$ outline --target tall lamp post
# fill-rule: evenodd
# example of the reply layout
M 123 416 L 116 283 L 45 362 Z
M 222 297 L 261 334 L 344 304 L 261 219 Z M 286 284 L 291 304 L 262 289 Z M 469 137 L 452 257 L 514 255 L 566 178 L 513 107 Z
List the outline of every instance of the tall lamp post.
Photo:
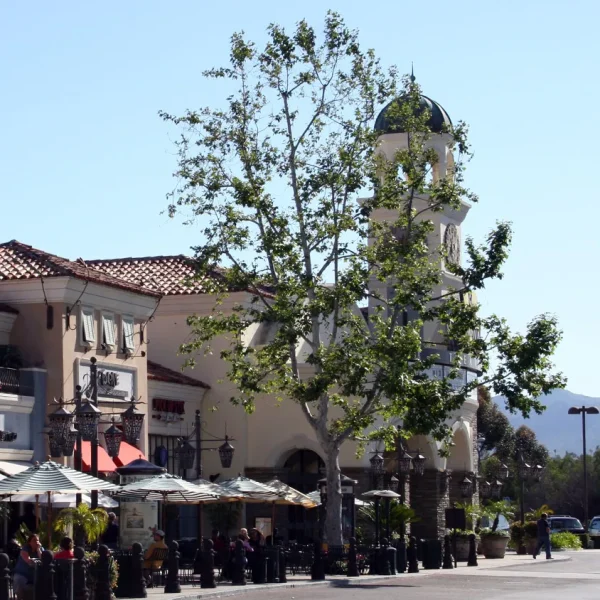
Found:
M 112 458 L 119 456 L 120 446 L 123 439 L 134 446 L 138 444 L 145 416 L 135 407 L 136 399 L 132 396 L 130 406 L 122 413 L 107 413 L 114 417 L 108 422 L 100 420 L 103 415 L 98 407 L 98 382 L 97 359 L 93 356 L 90 360 L 90 381 L 88 389 L 89 399 L 84 400 L 81 386 L 76 386 L 75 399 L 68 401 L 59 400 L 60 406 L 55 412 L 48 415 L 49 427 L 49 443 L 52 457 L 71 457 L 75 452 L 74 465 L 76 469 L 82 471 L 82 441 L 91 442 L 91 462 L 90 469 L 93 476 L 98 477 L 98 451 L 99 441 L 98 428 L 100 424 L 111 424 L 104 434 L 105 443 L 108 455 Z M 98 508 L 98 493 L 95 489 L 91 494 L 91 508 Z M 114 414 L 119 414 L 122 426 L 122 430 L 115 426 Z M 64 407 L 66 403 L 75 405 L 75 411 L 71 412 Z M 77 495 L 77 503 L 81 502 L 81 496 Z
M 587 527 L 589 518 L 588 491 L 587 462 L 586 431 L 586 415 L 598 415 L 600 412 L 597 407 L 591 406 L 593 407 L 580 406 L 582 407 L 573 407 L 569 408 L 568 413 L 570 415 L 577 415 L 581 414 L 582 420 L 583 461 L 584 496 L 584 527 Z
M 525 482 L 531 479 L 537 482 L 541 480 L 543 472 L 543 467 L 540 465 L 531 465 L 527 463 L 522 453 L 520 451 L 517 456 L 517 470 L 520 486 L 520 519 L 522 526 L 525 521 L 525 509 L 524 505 L 525 487 Z
M 209 441 L 214 443 L 223 442 L 220 446 L 202 446 L 202 432 L 201 411 L 196 409 L 194 424 L 194 429 L 188 438 L 180 438 L 177 450 L 177 455 L 179 462 L 179 468 L 185 471 L 193 468 L 195 461 L 198 480 L 203 478 L 202 451 L 217 451 L 219 455 L 221 466 L 230 469 L 235 449 L 229 441 L 236 441 L 226 435 L 222 438 L 211 437 Z M 197 512 L 198 526 L 198 540 L 201 541 L 202 537 L 202 505 L 198 504 Z M 195 443 L 195 447 L 190 443 L 190 439 L 194 439 Z

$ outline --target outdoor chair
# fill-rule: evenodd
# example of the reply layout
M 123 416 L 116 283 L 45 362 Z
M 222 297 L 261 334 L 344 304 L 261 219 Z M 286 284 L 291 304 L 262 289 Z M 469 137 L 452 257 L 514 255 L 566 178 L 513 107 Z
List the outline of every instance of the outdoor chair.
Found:
M 167 565 L 166 566 L 169 550 L 168 548 L 155 548 L 150 556 L 144 560 L 150 562 L 149 575 L 149 587 L 155 587 L 157 578 L 159 584 L 164 583 Z M 161 562 L 161 566 L 157 569 L 154 568 L 154 564 L 160 562 Z

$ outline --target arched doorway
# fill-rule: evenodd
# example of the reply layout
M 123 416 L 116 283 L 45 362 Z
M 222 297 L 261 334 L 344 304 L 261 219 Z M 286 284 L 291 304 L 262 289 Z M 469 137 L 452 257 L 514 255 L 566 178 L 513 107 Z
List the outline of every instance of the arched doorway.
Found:
M 324 476 L 325 470 L 324 462 L 318 454 L 308 449 L 301 449 L 292 453 L 287 459 L 284 464 L 287 479 L 286 483 L 301 492 L 308 493 L 316 491 L 318 480 Z M 288 539 L 297 541 L 299 543 L 307 543 L 318 538 L 318 526 L 319 508 L 308 509 L 298 506 L 288 506 Z

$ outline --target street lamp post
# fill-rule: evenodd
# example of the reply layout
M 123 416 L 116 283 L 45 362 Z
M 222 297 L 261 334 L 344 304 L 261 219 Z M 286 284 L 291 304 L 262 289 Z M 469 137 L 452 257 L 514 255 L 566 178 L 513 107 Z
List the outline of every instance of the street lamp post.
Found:
M 231 466 L 235 449 L 230 443 L 230 439 L 226 434 L 224 438 L 219 438 L 211 437 L 210 442 L 224 442 L 219 447 L 208 447 L 202 445 L 202 432 L 201 411 L 196 409 L 194 423 L 194 430 L 189 438 L 180 438 L 177 450 L 177 455 L 179 462 L 179 466 L 184 472 L 193 467 L 195 461 L 198 480 L 203 478 L 202 451 L 218 451 L 222 468 L 230 468 Z M 198 539 L 200 544 L 202 537 L 202 504 L 198 504 L 197 509 L 198 531 Z M 195 440 L 195 448 L 189 443 L 192 436 Z
M 589 518 L 588 493 L 587 461 L 586 432 L 586 414 L 592 415 L 596 415 L 600 413 L 597 407 L 591 406 L 593 407 L 580 406 L 582 407 L 573 407 L 569 408 L 568 413 L 570 415 L 577 415 L 581 414 L 582 420 L 583 461 L 584 496 L 584 526 L 587 527 Z
M 522 453 L 520 451 L 517 456 L 517 471 L 520 483 L 520 519 L 522 526 L 525 521 L 525 508 L 524 504 L 525 486 L 526 481 L 531 478 L 535 481 L 540 482 L 543 472 L 543 467 L 540 465 L 531 465 L 527 463 Z

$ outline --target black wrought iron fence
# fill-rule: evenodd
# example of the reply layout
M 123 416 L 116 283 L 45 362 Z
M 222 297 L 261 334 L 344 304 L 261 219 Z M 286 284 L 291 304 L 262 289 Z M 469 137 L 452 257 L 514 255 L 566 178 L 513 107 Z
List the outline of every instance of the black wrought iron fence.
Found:
M 20 375 L 19 370 L 6 367 L 0 367 L 0 393 L 19 394 L 20 390 Z

